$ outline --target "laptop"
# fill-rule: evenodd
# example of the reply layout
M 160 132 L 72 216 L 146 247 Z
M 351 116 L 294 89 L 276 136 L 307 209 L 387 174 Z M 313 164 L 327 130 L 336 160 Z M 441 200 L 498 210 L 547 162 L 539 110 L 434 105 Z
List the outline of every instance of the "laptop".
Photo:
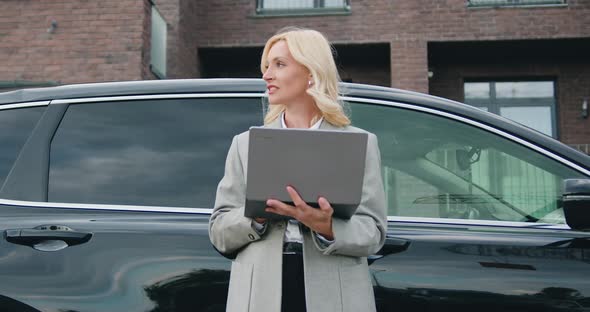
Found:
M 286 128 L 250 127 L 249 140 L 245 213 L 245 217 L 259 217 L 271 219 L 288 219 L 290 218 L 265 211 L 267 199 L 276 199 L 292 205 L 292 201 L 285 187 L 289 185 L 295 188 L 304 201 L 312 207 L 319 207 L 317 201 L 320 196 L 325 197 L 334 209 L 334 217 L 348 219 L 354 214 L 361 200 L 368 134 L 361 132 L 351 132 Z

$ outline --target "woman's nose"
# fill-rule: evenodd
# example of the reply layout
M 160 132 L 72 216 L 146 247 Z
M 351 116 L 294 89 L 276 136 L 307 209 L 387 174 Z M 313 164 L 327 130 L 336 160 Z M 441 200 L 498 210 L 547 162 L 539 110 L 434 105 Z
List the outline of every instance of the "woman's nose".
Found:
M 269 81 L 273 79 L 273 76 L 271 71 L 270 68 L 266 68 L 268 69 L 263 73 L 263 78 L 265 81 Z

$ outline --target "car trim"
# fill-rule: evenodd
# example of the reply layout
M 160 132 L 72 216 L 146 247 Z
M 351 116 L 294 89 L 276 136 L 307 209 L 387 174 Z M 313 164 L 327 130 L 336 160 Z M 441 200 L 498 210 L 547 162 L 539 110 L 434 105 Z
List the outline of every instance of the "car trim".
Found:
M 414 110 L 421 111 L 437 115 L 460 121 L 499 135 L 514 141 L 560 162 L 590 177 L 590 171 L 568 160 L 545 149 L 511 134 L 476 121 L 453 114 L 438 110 L 414 105 L 381 100 L 369 99 L 364 99 L 352 97 L 341 97 L 340 99 L 347 101 L 370 103 L 413 109 Z
M 525 222 L 511 221 L 467 219 L 441 218 L 419 217 L 391 216 L 387 216 L 387 220 L 391 222 L 416 223 L 443 224 L 447 225 L 476 226 L 486 226 L 507 227 L 530 228 L 555 229 L 570 230 L 571 228 L 566 224 L 538 223 Z
M 103 204 L 71 203 L 25 201 L 18 200 L 0 199 L 0 205 L 11 206 L 22 206 L 42 208 L 69 209 L 98 210 L 121 211 L 151 212 L 174 213 L 199 214 L 211 214 L 214 209 L 206 208 L 174 207 L 164 206 L 121 205 Z M 524 222 L 499 221 L 485 220 L 457 219 L 416 217 L 388 216 L 387 221 L 392 222 L 430 224 L 452 225 L 473 226 L 490 226 L 516 228 L 533 228 L 552 229 L 569 230 L 570 228 L 565 224 L 536 223 Z
M 248 97 L 264 97 L 265 93 L 198 93 L 196 94 L 168 94 L 148 95 L 126 96 L 97 97 L 87 98 L 63 99 L 58 99 L 51 101 L 51 104 L 68 104 L 89 103 L 94 102 L 117 101 L 130 101 L 134 100 L 157 99 L 174 99 L 197 98 L 225 98 Z
M 588 200 L 590 197 L 590 195 L 581 194 L 581 195 L 576 194 L 576 195 L 571 194 L 567 195 L 568 194 L 564 195 L 564 199 L 571 200 Z
M 132 205 L 97 204 L 79 203 L 44 202 L 15 200 L 5 199 L 0 199 L 0 205 L 15 206 L 26 206 L 44 208 L 73 209 L 105 210 L 143 211 L 144 212 L 157 212 L 180 213 L 203 214 L 211 214 L 213 209 L 207 208 L 174 207 L 166 206 L 154 206 Z
M 29 102 L 13 104 L 8 104 L 0 105 L 0 110 L 5 110 L 18 108 L 35 107 L 41 106 L 45 106 L 49 105 L 50 101 L 37 101 L 35 102 Z

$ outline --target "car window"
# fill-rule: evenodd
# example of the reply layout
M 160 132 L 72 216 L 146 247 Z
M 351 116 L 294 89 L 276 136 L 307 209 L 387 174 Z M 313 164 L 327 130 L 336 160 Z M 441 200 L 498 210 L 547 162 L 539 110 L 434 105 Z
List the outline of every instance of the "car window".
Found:
M 223 175 L 226 155 L 233 136 L 247 130 L 250 126 L 262 124 L 261 98 L 219 98 L 215 99 L 177 99 L 70 104 L 51 144 L 48 200 L 54 202 L 64 202 L 213 208 L 217 184 Z
M 24 108 L 0 110 L 0 187 L 2 186 L 16 159 L 20 150 L 23 146 L 45 109 L 45 107 L 32 107 L 28 108 Z
M 389 215 L 421 217 L 565 223 L 563 212 L 560 206 L 562 179 L 586 177 L 580 173 L 550 158 L 503 137 L 459 121 L 423 112 L 387 106 L 351 103 L 351 116 L 354 125 L 375 133 L 378 137 L 382 156 L 382 168 L 388 203 Z

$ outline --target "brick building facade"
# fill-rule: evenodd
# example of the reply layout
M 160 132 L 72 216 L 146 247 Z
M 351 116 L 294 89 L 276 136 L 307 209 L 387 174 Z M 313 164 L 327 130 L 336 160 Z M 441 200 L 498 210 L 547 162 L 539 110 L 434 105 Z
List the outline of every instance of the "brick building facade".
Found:
M 21 82 L 28 84 L 60 84 L 95 81 L 139 79 L 144 75 L 142 67 L 142 51 L 149 29 L 146 25 L 149 21 L 146 14 L 147 7 L 140 1 L 33 1 L 2 0 L 0 14 L 0 79 L 6 87 L 11 87 L 10 82 L 14 82 L 14 87 L 19 87 Z M 52 20 L 56 25 L 51 29 Z
M 550 123 L 555 137 L 568 144 L 590 144 L 590 122 L 582 116 L 582 104 L 590 94 L 590 2 L 583 0 L 554 1 L 450 0 L 384 0 L 316 1 L 294 0 L 289 2 L 298 4 L 310 2 L 312 7 L 307 9 L 259 10 L 270 3 L 281 5 L 290 1 L 222 0 L 57 0 L 51 1 L 29 0 L 2 0 L 0 16 L 0 87 L 7 89 L 30 86 L 102 81 L 149 79 L 157 79 L 150 67 L 151 12 L 155 7 L 166 22 L 166 78 L 233 77 L 260 77 L 258 66 L 261 49 L 266 39 L 282 26 L 295 25 L 316 29 L 325 33 L 336 47 L 337 61 L 343 80 L 389 86 L 428 93 L 461 101 L 469 101 L 465 97 L 467 84 L 494 89 L 505 82 L 552 82 L 552 102 L 547 106 L 551 111 Z M 340 9 L 312 8 L 336 2 L 342 4 Z M 474 6 L 485 1 L 496 5 Z M 504 102 L 487 99 L 497 106 Z

